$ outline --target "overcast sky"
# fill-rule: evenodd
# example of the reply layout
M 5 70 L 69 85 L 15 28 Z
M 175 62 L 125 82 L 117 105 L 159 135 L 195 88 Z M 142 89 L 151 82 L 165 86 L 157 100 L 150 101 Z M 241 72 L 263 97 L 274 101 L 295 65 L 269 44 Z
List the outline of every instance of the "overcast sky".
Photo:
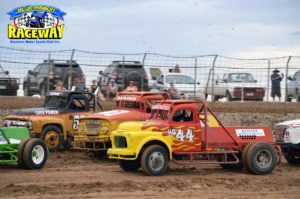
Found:
M 76 1 L 72 0 L 42 1 L 33 0 L 29 1 L 20 0 L 16 1 L 10 0 L 0 0 L 1 4 L 0 9 L 0 46 L 18 47 L 32 49 L 69 49 L 73 48 L 90 51 L 103 52 L 135 53 L 152 52 L 173 55 L 201 55 L 216 54 L 240 58 L 271 57 L 294 55 L 300 55 L 300 1 L 296 0 L 238 0 L 154 0 L 150 1 L 134 0 L 100 0 L 96 1 L 80 0 Z M 34 44 L 26 45 L 10 44 L 7 35 L 7 24 L 11 22 L 6 13 L 16 7 L 28 4 L 44 4 L 57 7 L 66 12 L 64 36 L 60 44 Z

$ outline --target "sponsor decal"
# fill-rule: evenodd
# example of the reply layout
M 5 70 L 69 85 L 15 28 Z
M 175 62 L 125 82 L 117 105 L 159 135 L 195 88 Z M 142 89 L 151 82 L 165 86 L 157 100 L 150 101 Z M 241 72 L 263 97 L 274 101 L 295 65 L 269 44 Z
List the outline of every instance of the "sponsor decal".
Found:
M 116 100 L 119 101 L 137 101 L 137 98 L 134 96 L 118 96 Z
M 57 110 L 41 110 L 39 111 L 35 111 L 35 115 L 54 115 L 59 114 L 59 111 Z
M 43 43 L 59 43 L 59 40 L 63 38 L 63 32 L 65 24 L 63 16 L 67 14 L 58 8 L 53 6 L 43 5 L 26 5 L 24 6 L 18 7 L 6 13 L 11 16 L 10 17 L 11 24 L 8 24 L 8 39 L 10 39 L 10 43 L 34 43 L 38 44 Z
M 156 104 L 152 106 L 152 109 L 165 110 L 167 111 L 170 110 L 170 105 L 166 105 Z
M 264 130 L 262 129 L 236 129 L 236 132 L 237 136 L 265 136 Z

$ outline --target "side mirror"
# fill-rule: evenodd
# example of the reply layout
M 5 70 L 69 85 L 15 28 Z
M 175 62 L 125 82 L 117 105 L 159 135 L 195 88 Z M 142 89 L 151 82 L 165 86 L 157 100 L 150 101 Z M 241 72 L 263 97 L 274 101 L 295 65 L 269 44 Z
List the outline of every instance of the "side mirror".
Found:
M 227 79 L 224 79 L 223 82 L 226 83 L 227 83 Z
M 9 71 L 5 71 L 5 74 L 8 75 L 9 75 Z
M 295 80 L 290 76 L 288 76 L 287 79 L 291 81 Z
M 156 82 L 159 84 L 163 84 L 163 82 L 161 81 Z
M 254 83 L 257 83 L 257 80 L 254 80 Z
M 99 71 L 99 75 L 103 75 L 103 71 Z
M 197 82 L 197 85 L 200 85 L 200 82 Z

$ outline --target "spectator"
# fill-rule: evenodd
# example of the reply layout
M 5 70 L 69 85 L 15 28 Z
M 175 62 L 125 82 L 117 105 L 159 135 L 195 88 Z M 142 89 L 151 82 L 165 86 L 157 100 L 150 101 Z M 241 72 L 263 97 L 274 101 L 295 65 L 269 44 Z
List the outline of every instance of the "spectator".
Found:
M 84 85 L 84 81 L 83 78 L 76 76 L 75 78 L 74 76 L 72 90 L 75 91 L 85 91 L 85 89 L 86 89 Z
M 160 90 L 154 82 L 153 87 L 154 88 L 151 88 L 150 92 L 160 92 Z
M 115 80 L 111 80 L 110 82 L 109 89 L 109 93 L 108 97 L 110 98 L 114 98 L 116 95 L 118 91 L 118 88 L 116 84 L 115 85 Z
M 92 84 L 88 90 L 90 91 L 88 92 L 94 93 L 96 91 L 97 87 L 98 87 L 97 82 L 96 80 L 92 80 Z M 99 89 L 101 89 L 100 87 Z
M 55 91 L 66 91 L 67 90 L 64 86 L 62 81 L 57 81 L 57 83 L 55 85 Z
M 174 73 L 181 73 L 181 71 L 178 64 L 176 64 L 173 70 Z
M 138 87 L 134 85 L 134 82 L 132 81 L 130 81 L 129 84 L 124 91 L 127 92 L 137 92 L 138 91 Z
M 272 76 L 271 74 L 272 87 L 271 96 L 273 99 L 274 102 L 276 96 L 278 96 L 280 102 L 281 98 L 281 90 L 280 83 L 284 76 L 283 73 L 280 75 L 279 74 L 280 71 L 278 69 L 274 69 L 273 72 Z

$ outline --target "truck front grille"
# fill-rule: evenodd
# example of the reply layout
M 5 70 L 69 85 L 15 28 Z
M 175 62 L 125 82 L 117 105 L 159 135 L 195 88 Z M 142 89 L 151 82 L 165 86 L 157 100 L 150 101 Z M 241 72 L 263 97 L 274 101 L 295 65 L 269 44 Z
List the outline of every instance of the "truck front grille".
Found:
M 127 148 L 127 142 L 125 137 L 123 136 L 115 136 L 115 147 L 118 148 Z

